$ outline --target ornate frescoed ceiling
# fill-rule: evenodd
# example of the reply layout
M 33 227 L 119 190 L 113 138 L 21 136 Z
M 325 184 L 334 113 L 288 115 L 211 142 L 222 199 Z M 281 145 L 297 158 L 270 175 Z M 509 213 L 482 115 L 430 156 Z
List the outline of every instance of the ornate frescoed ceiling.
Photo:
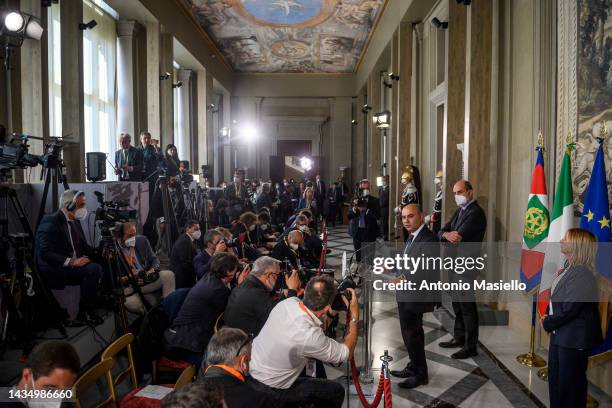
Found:
M 184 0 L 198 21 L 236 72 L 252 73 L 349 73 L 354 71 L 386 0 Z

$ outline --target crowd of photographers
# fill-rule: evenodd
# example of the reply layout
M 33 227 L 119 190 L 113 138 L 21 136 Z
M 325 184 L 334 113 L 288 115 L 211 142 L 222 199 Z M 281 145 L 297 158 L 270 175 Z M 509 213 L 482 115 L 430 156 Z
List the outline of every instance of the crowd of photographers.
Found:
M 231 184 L 222 182 L 208 196 L 208 220 L 184 218 L 180 234 L 173 242 L 166 261 L 156 250 L 157 231 L 149 229 L 141 236 L 132 222 L 118 222 L 112 228 L 112 261 L 124 265 L 112 273 L 108 271 L 109 260 L 87 242 L 80 223 L 87 218 L 86 193 L 69 189 L 62 194 L 59 211 L 44 217 L 36 233 L 36 261 L 43 276 L 58 299 L 67 287 L 80 287 L 80 309 L 77 316 L 67 319 L 66 325 L 99 325 L 103 321 L 96 312 L 99 295 L 105 291 L 104 281 L 114 280 L 106 288 L 118 286 L 122 291 L 122 302 L 127 310 L 138 315 L 145 315 L 160 301 L 170 323 L 160 335 L 165 355 L 174 360 L 189 362 L 201 367 L 201 376 L 220 382 L 226 391 L 228 407 L 266 407 L 308 403 L 323 407 L 341 406 L 345 390 L 338 383 L 326 380 L 322 362 L 339 363 L 347 361 L 357 342 L 359 309 L 355 292 L 351 288 L 339 294 L 333 277 L 320 273 L 326 249 L 322 240 L 320 222 L 324 216 L 331 225 L 341 221 L 341 209 L 350 191 L 341 179 L 327 188 L 319 176 L 312 180 L 285 180 L 281 183 L 245 182 L 243 172 L 237 171 Z M 157 173 L 164 172 L 164 177 L 179 178 L 188 169 L 177 157 L 175 146 L 169 146 L 163 155 L 148 133 L 142 133 L 140 148 L 132 147 L 130 135 L 121 135 L 121 148 L 115 155 L 116 171 L 121 181 L 151 182 L 151 207 L 156 205 Z M 337 341 L 331 323 L 337 324 L 339 309 L 350 309 L 352 319 L 347 322 L 344 341 Z M 349 217 L 357 223 L 370 222 L 370 217 L 360 217 L 358 208 L 370 205 L 362 199 L 351 207 Z M 229 389 L 243 390 L 233 394 Z

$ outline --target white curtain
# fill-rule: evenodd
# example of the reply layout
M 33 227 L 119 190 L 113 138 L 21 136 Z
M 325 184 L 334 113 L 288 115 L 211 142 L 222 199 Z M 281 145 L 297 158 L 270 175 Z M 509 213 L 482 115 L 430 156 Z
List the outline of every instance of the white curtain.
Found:
M 88 0 L 84 0 L 83 15 L 83 21 L 87 22 L 93 19 L 97 21 L 97 26 L 83 32 L 84 102 L 85 152 L 104 152 L 108 154 L 108 160 L 114 164 L 114 153 L 117 148 L 118 141 L 116 133 L 116 86 L 115 82 L 117 35 L 116 30 L 116 21 L 99 7 Z M 113 168 L 107 160 L 106 166 L 107 180 L 117 180 Z
M 49 134 L 52 136 L 62 136 L 62 123 L 61 118 L 62 114 L 61 105 L 61 49 L 60 16 L 60 4 L 53 4 L 48 10 L 48 73 L 49 95 Z

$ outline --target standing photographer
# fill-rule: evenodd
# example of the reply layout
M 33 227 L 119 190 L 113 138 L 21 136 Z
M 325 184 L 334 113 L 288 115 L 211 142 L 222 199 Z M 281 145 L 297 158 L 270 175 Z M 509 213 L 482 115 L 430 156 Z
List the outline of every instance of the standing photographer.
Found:
M 119 181 L 140 181 L 142 178 L 142 155 L 140 150 L 131 145 L 131 135 L 127 133 L 121 133 L 119 141 L 120 141 L 121 148 L 115 152 L 115 174 L 119 176 Z
M 131 277 L 125 276 L 119 277 L 124 287 L 125 305 L 128 310 L 134 313 L 144 314 L 146 310 L 142 300 L 139 295 L 131 285 L 137 284 L 142 295 L 151 294 L 160 291 L 163 299 L 175 290 L 175 277 L 173 272 L 169 270 L 160 270 L 160 262 L 146 237 L 141 235 L 136 235 L 136 227 L 131 223 L 117 223 L 114 231 L 115 237 L 119 244 L 122 256 L 130 268 L 129 272 Z M 146 300 L 151 303 L 150 295 Z
M 336 287 L 332 278 L 325 276 L 311 278 L 306 287 L 303 301 L 296 297 L 288 298 L 275 306 L 258 336 L 254 339 L 250 369 L 253 379 L 253 387 L 277 398 L 281 403 L 296 404 L 310 403 L 317 407 L 326 408 L 341 407 L 345 392 L 344 387 L 337 382 L 325 379 L 315 378 L 315 360 L 337 364 L 348 360 L 353 353 L 357 343 L 358 333 L 359 307 L 356 293 L 350 288 L 351 299 L 348 305 L 351 315 L 351 320 L 347 322 L 348 332 L 342 344 L 326 336 L 321 319 L 327 315 L 336 296 Z M 299 376 L 305 368 L 307 376 Z

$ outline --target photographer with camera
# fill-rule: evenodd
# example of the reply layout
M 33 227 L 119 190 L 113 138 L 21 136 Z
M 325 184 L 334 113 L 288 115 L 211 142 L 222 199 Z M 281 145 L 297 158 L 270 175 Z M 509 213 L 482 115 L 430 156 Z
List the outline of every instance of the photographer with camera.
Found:
M 278 302 L 287 298 L 296 296 L 301 283 L 298 273 L 294 270 L 281 276 L 280 261 L 268 256 L 264 256 L 255 260 L 251 272 L 244 282 L 233 290 L 230 296 L 224 316 L 225 325 L 230 327 L 239 328 L 248 333 L 258 334 L 265 323 L 271 311 Z M 283 291 L 280 299 L 274 300 L 276 287 L 279 279 L 284 279 L 286 287 Z
M 348 213 L 349 223 L 349 234 L 353 239 L 356 261 L 360 262 L 363 257 L 367 265 L 371 263 L 374 257 L 375 244 L 373 245 L 380 233 L 375 212 L 368 208 L 368 200 L 361 198 L 355 204 Z
M 336 287 L 332 278 L 325 276 L 318 276 L 311 279 L 306 287 L 303 301 L 296 297 L 292 297 L 278 303 L 272 310 L 268 319 L 253 343 L 250 371 L 253 378 L 252 386 L 277 398 L 280 402 L 290 404 L 301 404 L 310 403 L 320 408 L 341 407 L 345 392 L 344 387 L 336 381 L 314 378 L 315 370 L 315 360 L 337 364 L 347 361 L 353 353 L 357 343 L 358 333 L 359 308 L 357 296 L 353 289 L 348 289 L 350 300 L 343 298 L 351 313 L 351 320 L 346 323 L 348 331 L 342 343 L 325 335 L 322 319 L 332 310 L 332 305 L 337 293 Z M 306 376 L 300 376 L 304 369 Z
M 204 351 L 214 332 L 215 323 L 219 317 L 225 310 L 230 293 L 232 282 L 239 284 L 243 282 L 250 272 L 248 267 L 240 271 L 238 258 L 234 254 L 224 253 L 219 253 L 212 256 L 209 273 L 197 282 L 189 292 L 170 328 L 165 331 L 164 336 L 166 345 L 174 358 L 190 362 L 199 366 L 202 360 Z
M 195 220 L 186 220 L 184 227 L 184 232 L 175 242 L 172 249 L 170 258 L 171 268 L 175 275 L 176 288 L 189 288 L 193 287 L 196 281 L 196 275 L 193 263 L 197 250 L 195 241 L 201 238 L 199 222 Z
M 302 232 L 298 230 L 293 230 L 284 238 L 279 241 L 271 252 L 270 256 L 284 262 L 287 260 L 292 268 L 298 269 L 304 266 L 309 268 L 316 267 L 310 258 L 300 246 L 304 243 L 304 236 Z
M 121 254 L 130 268 L 131 280 L 139 286 L 142 294 L 153 294 L 161 290 L 163 299 L 175 290 L 175 277 L 173 272 L 168 270 L 161 270 L 159 260 L 153 251 L 149 242 L 145 236 L 136 234 L 136 227 L 131 223 L 117 223 L 114 230 L 115 237 L 121 250 Z M 143 302 L 139 295 L 130 284 L 130 280 L 128 276 L 121 276 L 120 282 L 124 288 L 125 301 L 125 305 L 128 310 L 132 312 L 144 315 L 146 311 Z M 147 296 L 147 301 L 152 304 L 150 296 Z
M 86 197 L 84 192 L 73 190 L 65 190 L 62 195 L 60 201 L 60 208 L 56 213 L 44 215 L 36 232 L 35 247 L 35 260 L 40 272 L 45 277 L 50 290 L 61 290 L 70 285 L 80 285 L 80 307 L 78 319 L 97 326 L 104 322 L 94 311 L 98 283 L 102 275 L 102 269 L 101 265 L 92 261 L 96 256 L 94 249 L 87 242 L 80 221 L 87 219 Z M 68 325 L 77 325 L 79 322 L 68 322 Z
M 220 232 L 214 229 L 211 229 L 206 232 L 203 239 L 206 246 L 207 247 L 194 258 L 193 263 L 197 279 L 201 279 L 209 270 L 210 260 L 215 253 L 223 253 L 227 252 L 227 246 Z

